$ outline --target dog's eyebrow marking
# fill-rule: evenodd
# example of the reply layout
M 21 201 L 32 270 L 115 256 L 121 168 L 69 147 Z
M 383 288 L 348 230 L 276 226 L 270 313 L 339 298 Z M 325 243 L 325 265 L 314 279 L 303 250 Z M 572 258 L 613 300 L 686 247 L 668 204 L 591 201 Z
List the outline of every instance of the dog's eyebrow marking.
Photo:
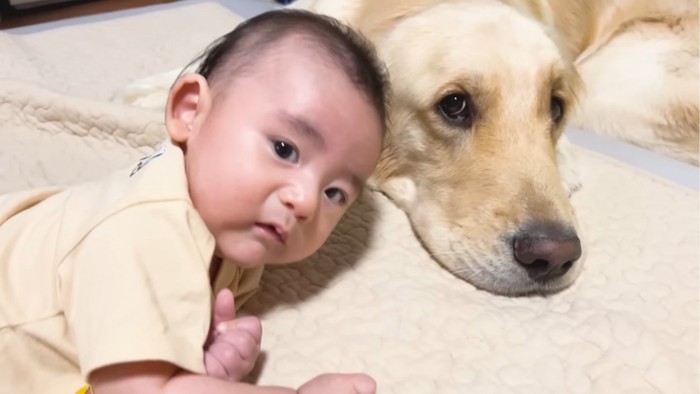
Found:
M 577 74 L 569 69 L 566 64 L 553 64 L 544 75 L 542 86 L 544 87 L 540 92 L 541 98 L 539 102 L 539 110 L 543 113 L 549 113 L 552 96 L 556 96 L 564 103 L 564 112 L 565 116 L 570 113 L 570 109 L 576 105 L 577 99 L 577 92 L 580 84 Z
M 482 76 L 470 75 L 468 76 L 464 76 L 457 80 L 450 81 L 450 83 L 443 86 L 436 90 L 437 96 L 428 99 L 431 100 L 425 104 L 429 105 L 438 102 L 448 94 L 464 93 L 472 98 L 479 97 L 482 93 Z
M 295 116 L 283 111 L 280 111 L 277 116 L 283 121 L 292 126 L 292 130 L 303 137 L 311 140 L 315 144 L 320 147 L 325 147 L 325 140 L 322 133 L 312 124 L 303 118 Z
M 580 89 L 581 81 L 577 73 L 565 65 L 566 66 L 553 66 L 550 75 L 550 83 L 552 87 L 552 91 L 557 94 L 569 105 L 575 105 L 577 98 L 577 94 Z

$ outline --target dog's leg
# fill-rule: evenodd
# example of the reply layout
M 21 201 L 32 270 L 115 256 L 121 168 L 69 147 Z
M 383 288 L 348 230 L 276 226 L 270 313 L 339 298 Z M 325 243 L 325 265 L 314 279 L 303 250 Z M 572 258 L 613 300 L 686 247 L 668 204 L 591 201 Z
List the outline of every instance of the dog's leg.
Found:
M 357 21 L 357 16 L 358 10 L 363 4 L 363 2 L 351 0 L 297 0 L 285 7 L 306 10 L 321 14 L 330 16 L 345 22 L 351 25 L 355 25 Z
M 632 25 L 578 65 L 578 69 L 586 87 L 580 101 L 580 107 L 571 120 L 571 124 L 582 129 L 622 140 L 692 164 L 698 165 L 699 122 L 698 97 L 698 14 L 665 20 L 642 20 Z
M 182 71 L 182 69 L 177 69 L 158 74 L 132 82 L 126 87 L 113 95 L 112 101 L 145 108 L 162 109 L 165 107 L 170 88 Z M 353 0 L 297 0 L 288 5 L 282 7 L 285 8 L 295 8 L 302 9 L 332 16 L 347 22 L 351 21 L 354 14 L 358 6 Z M 188 71 L 193 69 L 198 64 L 193 64 L 189 66 Z
M 161 109 L 165 108 L 170 88 L 177 78 L 182 70 L 176 69 L 134 81 L 126 87 L 114 95 L 113 101 L 130 105 L 146 108 Z
M 286 8 L 292 8 L 310 10 L 314 10 L 315 7 L 318 2 L 318 0 L 296 0 L 286 5 Z

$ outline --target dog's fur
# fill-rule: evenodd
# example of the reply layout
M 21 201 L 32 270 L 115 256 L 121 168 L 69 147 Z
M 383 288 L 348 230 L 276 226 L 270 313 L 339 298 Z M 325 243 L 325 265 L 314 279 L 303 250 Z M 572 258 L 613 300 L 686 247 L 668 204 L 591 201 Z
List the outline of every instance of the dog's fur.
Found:
M 698 5 L 695 1 L 671 0 L 300 0 L 292 6 L 338 17 L 360 30 L 375 43 L 388 68 L 393 88 L 390 135 L 373 183 L 407 213 L 417 234 L 439 262 L 451 272 L 477 286 L 496 293 L 514 295 L 557 291 L 571 285 L 581 271 L 582 261 L 576 261 L 564 275 L 546 281 L 533 279 L 514 256 L 514 239 L 523 235 L 556 239 L 575 235 L 576 219 L 568 195 L 577 182 L 562 133 L 566 123 L 616 136 L 697 164 L 698 156 Z M 469 101 L 473 121 L 460 124 L 448 121 L 438 105 L 449 94 L 463 94 Z M 143 81 L 131 89 L 126 100 L 133 102 L 156 91 L 155 103 L 162 100 L 173 75 Z M 564 119 L 557 123 L 552 116 L 552 96 L 563 103 Z
M 569 124 L 598 133 L 612 136 L 693 164 L 698 165 L 698 90 L 698 2 L 691 0 L 508 0 L 477 1 L 473 0 L 404 0 L 382 1 L 358 0 L 298 0 L 292 7 L 308 9 L 342 19 L 362 31 L 377 44 L 388 37 L 397 25 L 437 5 L 450 4 L 480 9 L 484 6 L 505 6 L 518 11 L 522 17 L 534 19 L 545 33 L 557 44 L 563 57 L 573 61 L 586 86 L 578 110 L 573 113 Z M 440 43 L 421 40 L 404 44 L 413 56 L 419 56 L 422 48 Z M 513 44 L 507 42 L 505 47 L 489 47 L 490 51 L 507 52 Z M 471 41 L 472 37 L 461 37 Z

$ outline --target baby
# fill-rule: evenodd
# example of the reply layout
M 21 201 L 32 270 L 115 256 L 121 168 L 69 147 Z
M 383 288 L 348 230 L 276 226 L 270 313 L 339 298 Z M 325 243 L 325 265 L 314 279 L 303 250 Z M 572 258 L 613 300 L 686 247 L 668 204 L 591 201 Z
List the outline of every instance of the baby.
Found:
M 375 381 L 363 374 L 324 374 L 295 389 L 257 386 L 239 381 L 252 369 L 259 352 L 261 326 L 254 317 L 235 318 L 235 307 L 239 307 L 255 292 L 264 264 L 284 264 L 301 260 L 319 249 L 345 212 L 358 197 L 379 158 L 385 126 L 387 85 L 385 73 L 371 46 L 356 33 L 332 19 L 297 10 L 279 10 L 253 17 L 211 45 L 203 55 L 197 73 L 184 74 L 171 87 L 165 117 L 169 140 L 134 166 L 102 180 L 62 190 L 33 190 L 0 197 L 0 392 L 43 393 L 72 393 L 87 382 L 96 394 L 141 393 L 375 393 Z

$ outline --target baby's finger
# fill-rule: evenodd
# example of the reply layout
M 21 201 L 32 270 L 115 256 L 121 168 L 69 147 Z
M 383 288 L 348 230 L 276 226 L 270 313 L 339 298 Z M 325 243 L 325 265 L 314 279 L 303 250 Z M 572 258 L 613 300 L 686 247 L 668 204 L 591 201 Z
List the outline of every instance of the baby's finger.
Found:
M 254 316 L 247 316 L 219 323 L 216 327 L 217 334 L 221 334 L 236 329 L 243 330 L 249 332 L 254 337 L 256 342 L 260 343 L 262 335 L 262 325 L 260 319 Z
M 363 374 L 325 374 L 317 377 L 303 385 L 298 390 L 298 394 L 324 394 L 328 393 L 341 394 L 376 394 L 376 383 L 370 376 Z
M 351 379 L 352 379 L 355 391 L 358 394 L 376 394 L 376 383 L 374 379 L 369 376 L 365 374 L 351 374 Z
M 235 303 L 233 294 L 231 290 L 227 288 L 223 288 L 217 295 L 215 301 L 212 317 L 212 326 L 217 328 L 220 323 L 235 319 Z
M 218 336 L 216 342 L 219 343 L 224 343 L 234 347 L 237 351 L 239 356 L 244 359 L 256 359 L 260 351 L 260 344 L 252 334 L 246 330 L 234 329 Z
M 213 354 L 209 352 L 205 352 L 204 356 L 204 360 L 206 372 L 208 376 L 220 379 L 228 379 L 227 371 L 220 360 Z
M 211 346 L 209 350 L 205 353 L 205 357 L 209 357 L 212 364 L 216 366 L 216 371 L 220 373 L 221 369 L 223 372 L 224 378 L 227 379 L 236 381 L 241 379 L 251 371 L 255 361 L 244 359 L 241 355 L 238 348 L 228 343 L 218 342 Z M 209 369 L 207 369 L 208 373 L 209 375 Z

